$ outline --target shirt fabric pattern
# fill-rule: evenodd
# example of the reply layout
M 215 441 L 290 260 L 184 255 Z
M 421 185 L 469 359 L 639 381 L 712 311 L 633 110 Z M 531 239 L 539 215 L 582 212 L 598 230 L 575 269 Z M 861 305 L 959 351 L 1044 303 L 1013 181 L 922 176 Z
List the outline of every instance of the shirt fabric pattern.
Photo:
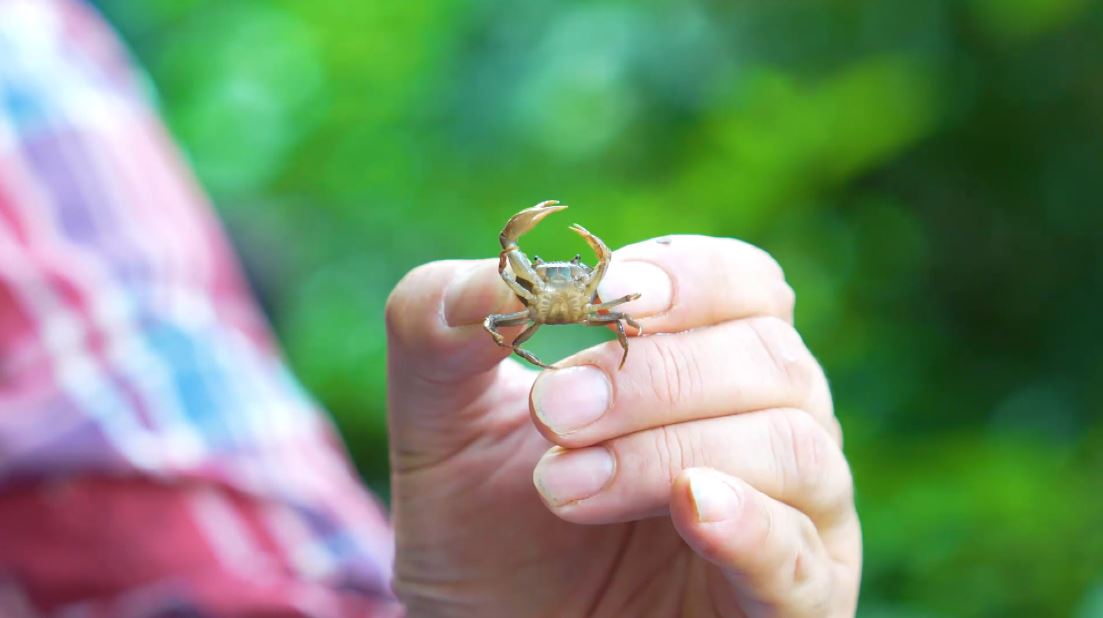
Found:
M 122 47 L 90 6 L 66 0 L 0 0 L 0 616 L 128 617 L 133 616 L 373 616 L 399 613 L 389 589 L 393 542 L 384 514 L 355 478 L 331 425 L 286 369 L 249 294 L 219 224 L 150 105 L 142 77 L 131 68 Z

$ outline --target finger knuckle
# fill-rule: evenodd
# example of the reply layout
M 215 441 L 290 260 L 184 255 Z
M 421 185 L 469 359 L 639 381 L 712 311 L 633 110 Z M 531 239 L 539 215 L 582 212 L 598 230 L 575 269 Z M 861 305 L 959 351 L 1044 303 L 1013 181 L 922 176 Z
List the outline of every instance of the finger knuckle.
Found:
M 773 274 L 781 280 L 785 279 L 784 270 L 779 261 L 774 256 L 764 249 L 752 244 L 746 243 L 746 245 L 753 253 L 757 259 L 761 263 L 764 270 Z
M 798 410 L 779 410 L 777 414 L 772 415 L 770 425 L 770 443 L 773 459 L 777 466 L 783 494 L 789 496 L 799 495 L 822 511 L 833 510 L 840 505 L 850 503 L 853 498 L 853 482 L 851 469 L 834 441 L 824 428 L 805 412 Z
M 693 438 L 692 431 L 680 431 L 668 426 L 663 426 L 653 430 L 655 460 L 666 477 L 667 482 L 672 485 L 681 472 L 687 468 L 694 459 L 692 454 L 697 450 Z
M 689 344 L 685 342 L 677 343 L 661 338 L 653 347 L 653 358 L 649 365 L 649 383 L 657 400 L 669 405 L 673 405 L 693 399 L 701 390 L 701 373 L 693 350 L 688 349 Z
M 784 269 L 776 258 L 766 250 L 749 242 L 734 237 L 685 234 L 664 237 L 664 240 L 672 241 L 677 240 L 677 247 L 697 258 L 701 258 L 724 265 L 729 269 L 740 272 L 754 272 L 758 274 L 766 274 L 781 280 L 785 279 Z M 651 247 L 650 242 L 641 246 Z
M 753 541 L 759 553 L 758 575 L 761 600 L 768 605 L 777 608 L 785 608 L 794 615 L 824 616 L 828 614 L 831 600 L 830 577 L 824 558 L 818 529 L 805 513 L 776 506 L 764 510 L 759 524 L 756 528 Z
M 807 414 L 797 411 L 782 410 L 770 416 L 769 429 L 769 442 L 773 461 L 777 467 L 784 494 L 804 493 L 810 488 L 817 487 L 824 477 L 828 458 L 827 447 L 822 431 Z
M 757 514 L 749 522 L 748 530 L 750 530 L 748 547 L 759 548 L 760 564 L 768 570 L 775 570 L 779 561 L 777 548 L 780 541 L 779 537 L 778 523 L 776 519 L 778 513 L 756 495 L 753 499 L 758 503 L 752 508 L 747 508 L 749 512 Z M 769 547 L 774 550 L 767 552 L 761 550 Z
M 831 449 L 835 463 L 836 471 L 833 475 L 833 482 L 825 488 L 825 495 L 824 502 L 830 505 L 837 512 L 847 512 L 853 508 L 855 496 L 853 471 L 840 449 Z
M 792 584 L 796 587 L 806 585 L 815 579 L 816 571 L 815 567 L 817 563 L 812 549 L 819 543 L 817 530 L 811 519 L 804 512 L 794 511 L 793 515 L 796 530 L 795 534 L 796 538 L 790 562 L 790 571 Z
M 833 592 L 830 568 L 825 562 L 822 550 L 816 551 L 821 545 L 816 528 L 810 519 L 802 513 L 796 515 L 799 539 L 784 576 L 787 580 L 783 587 L 789 606 L 799 608 L 799 615 L 810 616 L 830 616 L 835 615 L 832 610 L 836 596 Z
M 789 393 L 794 394 L 797 398 L 793 403 L 803 403 L 812 391 L 820 374 L 819 367 L 805 346 L 800 336 L 790 323 L 775 316 L 755 317 L 747 321 L 761 348 L 767 362 L 772 369 L 775 377 Z
M 796 296 L 794 288 L 782 279 L 775 288 L 775 303 L 779 315 L 785 316 L 791 318 L 795 310 Z
M 773 273 L 777 277 L 783 281 L 785 280 L 785 276 L 784 269 L 778 260 L 772 255 L 761 248 L 755 247 L 758 251 L 764 264 L 764 268 L 768 271 Z

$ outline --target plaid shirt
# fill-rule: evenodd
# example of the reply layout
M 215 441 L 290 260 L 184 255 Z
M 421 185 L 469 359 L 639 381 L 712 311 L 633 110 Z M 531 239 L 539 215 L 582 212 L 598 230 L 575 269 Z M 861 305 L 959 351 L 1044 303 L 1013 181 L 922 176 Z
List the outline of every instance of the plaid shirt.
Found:
M 161 616 L 378 616 L 400 612 L 388 591 L 393 542 L 383 513 L 354 477 L 331 426 L 287 371 L 245 286 L 217 221 L 171 144 L 117 40 L 88 6 L 64 0 L 0 0 L 0 616 L 132 617 Z

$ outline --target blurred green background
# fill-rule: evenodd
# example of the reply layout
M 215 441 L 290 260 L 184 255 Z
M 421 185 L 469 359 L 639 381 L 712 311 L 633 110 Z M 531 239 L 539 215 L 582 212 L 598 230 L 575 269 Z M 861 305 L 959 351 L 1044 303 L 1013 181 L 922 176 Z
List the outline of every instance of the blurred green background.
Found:
M 637 1 L 600 2 L 403 0 L 386 2 L 156 0 L 99 2 L 149 72 L 167 120 L 234 235 L 296 372 L 336 419 L 367 482 L 386 496 L 383 305 L 391 287 L 409 267 L 437 258 L 494 256 L 499 228 L 516 211 L 543 199 L 560 198 L 573 208 L 526 238 L 526 246 L 551 259 L 586 252 L 564 225 L 579 220 L 614 246 L 676 232 L 737 236 L 776 254 L 798 294 L 798 326 L 830 375 L 856 476 L 866 547 L 861 616 L 1103 616 L 1103 180 L 1103 4 L 1090 0 Z M 536 336 L 535 349 L 554 358 L 606 336 L 597 329 L 566 327 L 563 337 Z

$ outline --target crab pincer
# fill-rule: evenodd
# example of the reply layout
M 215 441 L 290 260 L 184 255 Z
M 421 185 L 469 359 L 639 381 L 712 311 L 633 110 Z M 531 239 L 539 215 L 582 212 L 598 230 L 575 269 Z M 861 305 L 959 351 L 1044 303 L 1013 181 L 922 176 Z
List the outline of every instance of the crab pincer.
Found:
M 510 218 L 500 234 L 500 243 L 502 247 L 499 270 L 505 267 L 507 253 L 519 250 L 517 241 L 520 237 L 532 229 L 544 218 L 553 213 L 566 209 L 567 205 L 562 205 L 556 200 L 548 200 L 521 211 Z
M 568 208 L 568 206 L 560 204 L 557 200 L 548 200 L 521 211 L 511 217 L 500 234 L 500 241 L 503 249 L 517 246 L 517 239 L 535 227 L 542 219 L 551 214 Z

